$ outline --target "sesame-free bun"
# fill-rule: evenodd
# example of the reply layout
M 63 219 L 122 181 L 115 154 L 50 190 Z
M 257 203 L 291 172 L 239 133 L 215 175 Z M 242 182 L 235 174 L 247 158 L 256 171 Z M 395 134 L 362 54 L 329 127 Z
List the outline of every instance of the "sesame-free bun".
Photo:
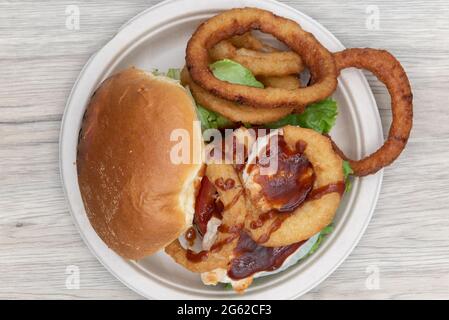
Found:
M 109 78 L 102 83 L 93 96 L 87 109 L 81 128 L 77 159 L 78 180 L 86 212 L 93 227 L 102 240 L 112 249 L 122 257 L 136 260 L 152 254 L 163 248 L 178 237 L 191 225 L 194 212 L 194 199 L 202 166 L 200 161 L 193 162 L 193 155 L 188 163 L 178 164 L 171 161 L 172 148 L 180 142 L 171 136 L 175 129 L 180 129 L 187 134 L 191 155 L 202 145 L 201 132 L 193 125 L 197 118 L 193 100 L 183 87 L 173 80 L 163 77 L 155 76 L 131 67 Z

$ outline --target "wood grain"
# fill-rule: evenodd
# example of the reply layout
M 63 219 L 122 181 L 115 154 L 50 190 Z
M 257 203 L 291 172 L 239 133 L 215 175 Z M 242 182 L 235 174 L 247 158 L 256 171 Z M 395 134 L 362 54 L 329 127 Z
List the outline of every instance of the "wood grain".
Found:
M 49 0 L 45 1 L 0 1 L 0 293 L 0 297 L 13 299 L 74 298 L 134 299 L 140 297 L 125 287 L 104 269 L 83 243 L 73 223 L 63 196 L 58 167 L 58 134 L 65 103 L 75 79 L 90 55 L 103 46 L 128 19 L 159 1 L 64 1 Z M 341 267 L 319 286 L 302 298 L 306 299 L 449 298 L 449 203 L 446 198 L 449 191 L 449 115 L 446 104 L 449 99 L 449 4 L 446 0 L 426 1 L 373 0 L 368 3 L 380 9 L 380 30 L 370 30 L 366 28 L 367 5 L 361 1 L 295 0 L 285 2 L 319 21 L 348 47 L 371 47 L 388 49 L 400 59 L 408 73 L 414 89 L 415 120 L 413 133 L 406 151 L 394 165 L 386 170 L 383 187 L 374 217 L 359 245 Z M 378 102 L 385 131 L 391 118 L 386 91 L 374 78 L 368 77 Z M 72 31 L 65 27 L 66 5 L 78 5 L 81 11 L 81 29 Z M 69 290 L 65 288 L 66 268 L 69 264 L 79 266 L 81 273 L 81 286 L 79 290 Z M 370 267 L 378 268 L 380 275 L 379 290 L 369 290 L 366 285 Z

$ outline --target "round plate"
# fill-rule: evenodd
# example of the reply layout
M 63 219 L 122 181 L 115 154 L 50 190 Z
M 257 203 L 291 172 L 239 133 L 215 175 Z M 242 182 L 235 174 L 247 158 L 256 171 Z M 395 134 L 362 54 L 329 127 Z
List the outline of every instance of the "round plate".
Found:
M 155 68 L 164 71 L 171 67 L 182 67 L 184 63 L 185 46 L 192 33 L 201 22 L 223 10 L 246 6 L 262 8 L 297 21 L 302 27 L 315 35 L 322 44 L 332 51 L 338 51 L 344 49 L 341 43 L 328 31 L 313 19 L 290 7 L 272 0 L 215 0 L 169 0 L 147 10 L 126 24 L 114 38 L 89 61 L 79 76 L 68 101 L 63 119 L 60 140 L 60 168 L 67 199 L 74 219 L 86 244 L 106 268 L 126 285 L 143 296 L 153 299 L 219 299 L 234 298 L 257 299 L 290 299 L 298 297 L 317 285 L 333 272 L 349 254 L 358 242 L 369 222 L 377 201 L 382 179 L 382 172 L 360 179 L 355 179 L 350 193 L 346 194 L 335 219 L 335 230 L 314 255 L 283 272 L 257 280 L 242 297 L 220 286 L 215 287 L 203 285 L 199 276 L 180 267 L 162 252 L 141 261 L 127 261 L 118 256 L 103 243 L 91 226 L 85 212 L 78 185 L 76 165 L 77 141 L 84 112 L 91 96 L 102 80 L 120 70 L 133 65 L 148 70 Z M 339 86 L 333 97 L 338 101 L 339 115 L 336 126 L 330 134 L 350 156 L 359 157 L 375 150 L 384 142 L 379 115 L 374 98 L 367 82 L 362 73 L 356 70 L 344 70 L 339 80 Z

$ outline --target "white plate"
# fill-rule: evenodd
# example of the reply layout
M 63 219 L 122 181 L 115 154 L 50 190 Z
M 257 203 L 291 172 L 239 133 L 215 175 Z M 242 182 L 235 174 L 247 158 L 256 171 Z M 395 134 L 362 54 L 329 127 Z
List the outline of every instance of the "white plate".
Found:
M 237 296 L 231 291 L 218 287 L 209 287 L 202 284 L 198 275 L 189 272 L 177 265 L 162 252 L 139 262 L 126 261 L 107 248 L 91 227 L 85 212 L 80 194 L 75 163 L 78 136 L 84 112 L 90 97 L 102 80 L 121 69 L 134 65 L 141 68 L 165 70 L 170 67 L 183 67 L 186 42 L 199 23 L 218 12 L 235 7 L 252 6 L 270 10 L 279 15 L 290 18 L 300 23 L 303 28 L 311 32 L 332 52 L 344 49 L 341 43 L 328 31 L 313 19 L 290 7 L 272 0 L 181 0 L 169 0 L 147 10 L 126 24 L 114 38 L 89 61 L 81 73 L 69 98 L 63 119 L 60 140 L 60 168 L 66 195 L 75 221 L 86 244 L 108 270 L 129 287 L 145 297 L 153 299 L 217 299 L 234 298 L 257 299 L 290 299 L 298 297 L 317 285 L 333 272 L 349 254 L 358 242 L 369 222 L 377 201 L 382 179 L 382 172 L 362 179 L 355 179 L 352 190 L 344 199 L 335 219 L 336 229 L 326 240 L 322 247 L 311 257 L 281 273 L 259 280 L 242 296 Z M 331 136 L 352 156 L 359 157 L 378 148 L 383 141 L 380 119 L 374 98 L 366 80 L 361 72 L 354 70 L 345 70 L 339 80 L 339 85 L 334 97 L 338 102 L 340 115 Z

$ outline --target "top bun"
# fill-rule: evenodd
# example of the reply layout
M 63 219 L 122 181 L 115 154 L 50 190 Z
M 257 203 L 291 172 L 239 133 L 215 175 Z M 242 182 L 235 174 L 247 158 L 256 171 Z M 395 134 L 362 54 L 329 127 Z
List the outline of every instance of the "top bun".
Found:
M 171 161 L 170 154 L 173 147 L 177 142 L 170 141 L 173 130 L 179 129 L 188 134 L 190 153 L 196 152 L 194 145 L 202 146 L 201 131 L 194 126 L 197 116 L 193 100 L 183 87 L 173 80 L 158 76 L 153 76 L 135 68 L 131 68 L 115 75 L 104 81 L 94 94 L 88 107 L 83 121 L 78 148 L 77 165 L 80 189 L 87 214 L 94 229 L 105 243 L 122 257 L 130 259 L 139 259 L 152 254 L 163 248 L 175 239 L 191 225 L 194 212 L 194 202 L 200 173 L 202 166 L 200 162 L 196 163 L 177 164 Z

